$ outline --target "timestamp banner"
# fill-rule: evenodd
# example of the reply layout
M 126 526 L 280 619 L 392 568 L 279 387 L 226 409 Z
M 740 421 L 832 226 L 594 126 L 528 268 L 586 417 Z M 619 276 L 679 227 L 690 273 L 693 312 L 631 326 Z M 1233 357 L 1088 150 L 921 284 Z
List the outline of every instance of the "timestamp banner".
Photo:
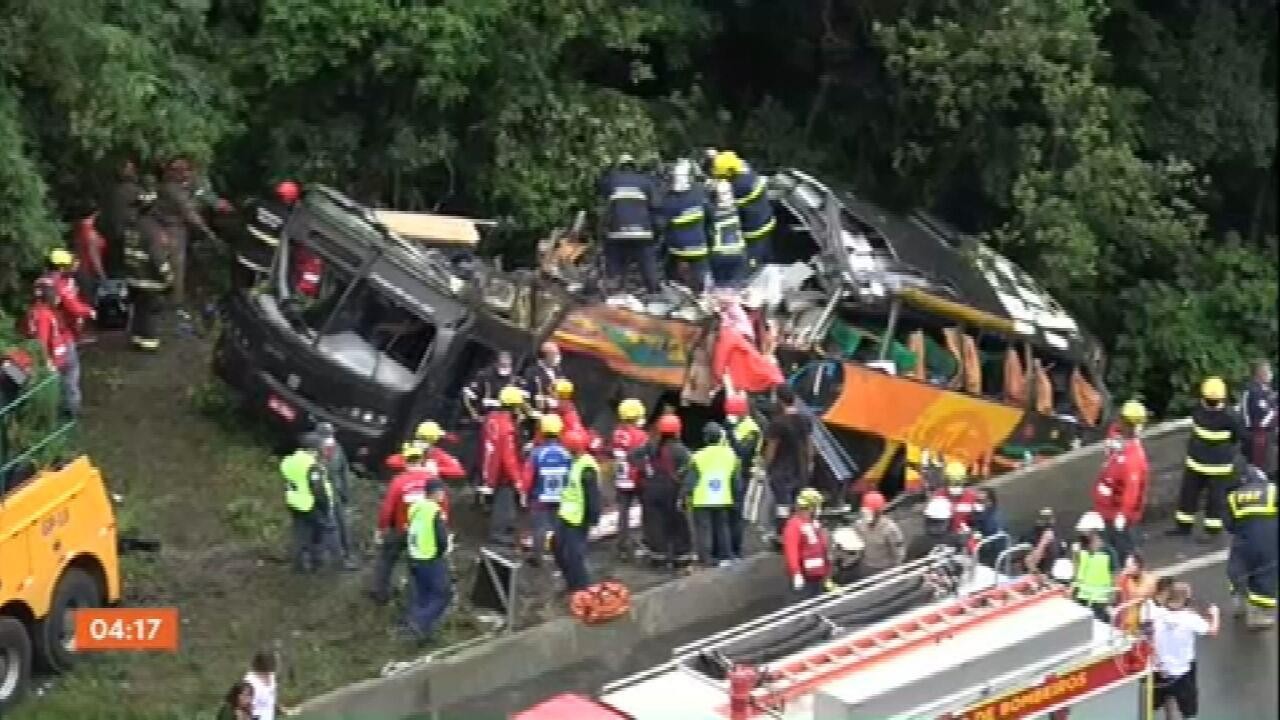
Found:
M 179 630 L 180 620 L 177 608 L 94 608 L 74 611 L 74 650 L 78 652 L 117 651 L 142 651 L 175 652 L 179 649 L 180 634 Z

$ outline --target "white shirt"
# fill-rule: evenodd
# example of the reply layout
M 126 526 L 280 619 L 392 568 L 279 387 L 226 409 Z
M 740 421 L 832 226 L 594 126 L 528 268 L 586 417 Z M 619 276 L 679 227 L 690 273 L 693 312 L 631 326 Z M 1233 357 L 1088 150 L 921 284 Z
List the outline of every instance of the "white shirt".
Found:
M 255 720 L 275 720 L 275 713 L 277 701 L 277 690 L 275 674 L 270 674 L 265 680 L 255 672 L 249 671 L 244 678 L 253 688 L 253 695 L 252 712 Z
M 1168 678 L 1176 678 L 1186 674 L 1195 658 L 1196 636 L 1208 634 L 1210 627 L 1209 622 L 1196 612 L 1190 609 L 1169 610 L 1148 601 L 1144 607 L 1144 614 L 1152 623 L 1153 641 L 1157 673 Z

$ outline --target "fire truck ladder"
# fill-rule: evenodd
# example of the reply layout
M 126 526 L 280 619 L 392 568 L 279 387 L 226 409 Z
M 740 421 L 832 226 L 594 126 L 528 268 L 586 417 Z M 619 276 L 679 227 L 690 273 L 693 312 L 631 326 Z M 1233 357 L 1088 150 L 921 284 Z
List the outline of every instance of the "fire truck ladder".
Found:
M 1032 576 L 1027 576 L 1007 584 L 967 596 L 932 611 L 853 634 L 841 640 L 785 660 L 766 669 L 767 684 L 752 693 L 757 707 L 776 708 L 828 681 L 874 663 L 943 639 L 959 631 L 979 625 L 1016 609 L 1065 595 L 1064 589 L 1049 581 Z

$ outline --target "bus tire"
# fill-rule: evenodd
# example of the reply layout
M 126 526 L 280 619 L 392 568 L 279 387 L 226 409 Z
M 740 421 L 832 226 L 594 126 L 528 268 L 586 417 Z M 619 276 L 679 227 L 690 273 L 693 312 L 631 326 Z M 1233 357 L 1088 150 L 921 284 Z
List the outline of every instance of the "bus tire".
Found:
M 34 637 L 35 656 L 40 668 L 54 672 L 65 672 L 75 664 L 75 653 L 67 646 L 74 631 L 74 622 L 69 611 L 101 607 L 103 600 L 103 593 L 99 585 L 90 574 L 79 568 L 73 567 L 66 570 L 57 585 L 48 615 L 36 625 Z
M 29 690 L 32 676 L 32 646 L 25 624 L 13 617 L 0 617 L 0 715 L 15 706 Z

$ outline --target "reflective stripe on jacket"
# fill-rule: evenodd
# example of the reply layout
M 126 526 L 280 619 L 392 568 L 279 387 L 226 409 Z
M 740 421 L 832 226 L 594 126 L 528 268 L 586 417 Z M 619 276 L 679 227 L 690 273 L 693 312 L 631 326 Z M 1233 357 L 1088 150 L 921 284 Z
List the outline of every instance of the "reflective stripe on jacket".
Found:
M 668 194 L 664 199 L 661 212 L 666 228 L 666 244 L 670 253 L 677 258 L 686 259 L 697 259 L 705 256 L 707 252 L 707 220 L 711 213 L 709 208 L 705 188 L 696 185 L 690 189 L 682 192 Z
M 738 211 L 740 215 L 742 233 L 748 242 L 756 240 L 768 234 L 775 227 L 775 219 L 772 206 L 768 197 L 766 181 L 749 168 L 732 178 L 731 183 Z
M 602 179 L 599 188 L 604 207 L 607 238 L 613 240 L 625 240 L 644 241 L 653 239 L 653 225 L 651 210 L 653 206 L 654 186 L 653 180 L 647 174 L 625 169 L 613 169 Z
M 1192 432 L 1187 444 L 1186 468 L 1203 475 L 1218 476 L 1228 476 L 1234 473 L 1234 460 L 1240 438 L 1238 421 L 1232 412 L 1225 407 L 1211 408 L 1200 405 L 1192 412 Z

